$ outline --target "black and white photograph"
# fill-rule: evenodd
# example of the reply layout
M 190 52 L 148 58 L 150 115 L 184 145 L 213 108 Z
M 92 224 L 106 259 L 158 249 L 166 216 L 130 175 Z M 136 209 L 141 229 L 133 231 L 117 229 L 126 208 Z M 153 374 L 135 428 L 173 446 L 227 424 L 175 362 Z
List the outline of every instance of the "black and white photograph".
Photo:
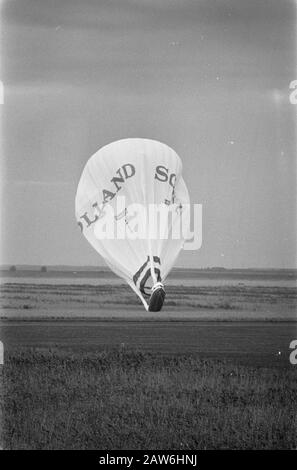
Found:
M 16 451 L 91 451 L 94 467 L 115 465 L 122 469 L 148 465 L 179 465 L 203 469 L 207 451 L 241 451 L 257 451 L 297 450 L 297 192 L 296 125 L 297 119 L 296 0 L 1 0 L 1 68 L 0 75 L 1 151 L 0 174 L 0 457 Z

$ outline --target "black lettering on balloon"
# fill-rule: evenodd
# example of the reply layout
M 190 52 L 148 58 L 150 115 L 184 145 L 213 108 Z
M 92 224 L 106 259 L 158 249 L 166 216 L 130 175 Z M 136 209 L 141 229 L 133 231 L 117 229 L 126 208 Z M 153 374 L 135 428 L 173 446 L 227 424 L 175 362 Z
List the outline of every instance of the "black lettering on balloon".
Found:
M 116 177 L 116 176 L 111 179 L 111 181 L 116 187 L 116 188 L 118 192 L 121 188 L 122 187 L 117 184 L 120 183 L 124 183 L 125 181 L 125 180 L 121 173 L 121 169 L 118 169 L 116 173 L 119 174 L 119 177 Z
M 97 218 L 101 218 L 105 214 L 104 212 L 104 208 L 105 204 L 100 205 L 103 207 L 99 207 L 98 202 L 96 202 L 92 204 L 92 207 L 97 211 L 96 214 L 99 217 Z
M 135 175 L 135 167 L 131 164 L 129 163 L 124 165 L 123 164 L 122 168 L 124 172 L 125 178 L 127 179 Z M 129 168 L 130 172 L 128 170 Z
M 116 194 L 117 193 L 114 193 L 110 191 L 104 189 L 103 192 L 103 202 L 104 204 L 108 202 L 114 198 Z
M 85 220 L 86 224 L 87 222 L 87 227 L 88 227 L 98 220 L 98 216 L 96 214 L 93 220 L 90 219 L 86 211 L 80 218 L 81 219 Z
M 162 182 L 166 182 L 168 179 L 168 169 L 165 167 L 161 165 L 160 165 L 156 167 L 155 179 L 156 179 Z
M 176 181 L 176 174 L 174 173 L 173 172 L 170 176 L 169 180 L 169 184 L 174 188 Z

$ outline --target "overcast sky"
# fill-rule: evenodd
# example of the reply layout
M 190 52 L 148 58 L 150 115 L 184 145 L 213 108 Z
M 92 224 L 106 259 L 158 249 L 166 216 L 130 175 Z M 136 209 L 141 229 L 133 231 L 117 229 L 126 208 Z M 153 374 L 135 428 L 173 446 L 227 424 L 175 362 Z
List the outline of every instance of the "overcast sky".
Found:
M 74 215 L 74 201 L 77 183 L 86 160 L 100 147 L 114 140 L 127 137 L 147 137 L 165 142 L 177 151 L 184 164 L 184 178 L 188 186 L 192 202 L 203 204 L 203 246 L 198 252 L 182 252 L 177 265 L 196 267 L 214 266 L 237 267 L 296 267 L 296 159 L 295 119 L 297 110 L 289 101 L 289 83 L 296 78 L 295 41 L 295 2 L 291 0 L 9 0 L 2 2 L 2 78 L 5 89 L 5 102 L 1 109 L 4 133 L 2 175 L 3 190 L 2 209 L 2 264 L 54 264 L 95 265 L 104 263 L 79 232 Z

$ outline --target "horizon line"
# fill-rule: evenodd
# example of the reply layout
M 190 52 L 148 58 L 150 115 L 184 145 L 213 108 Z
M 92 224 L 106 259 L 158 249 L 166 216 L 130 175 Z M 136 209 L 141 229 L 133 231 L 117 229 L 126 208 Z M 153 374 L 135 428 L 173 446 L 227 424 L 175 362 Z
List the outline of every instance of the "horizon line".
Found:
M 110 272 L 114 274 L 111 269 L 107 266 L 80 265 L 58 264 L 0 264 L 0 270 L 8 270 L 14 267 L 20 270 L 26 268 L 35 268 L 40 270 L 42 267 L 51 269 L 56 268 L 62 268 L 72 270 L 99 270 L 105 270 Z M 268 271 L 278 270 L 287 271 L 297 271 L 297 267 L 291 267 L 287 268 L 281 267 L 237 267 L 211 266 L 191 267 L 179 266 L 175 266 L 171 269 L 174 270 L 178 269 L 189 270 L 240 270 Z

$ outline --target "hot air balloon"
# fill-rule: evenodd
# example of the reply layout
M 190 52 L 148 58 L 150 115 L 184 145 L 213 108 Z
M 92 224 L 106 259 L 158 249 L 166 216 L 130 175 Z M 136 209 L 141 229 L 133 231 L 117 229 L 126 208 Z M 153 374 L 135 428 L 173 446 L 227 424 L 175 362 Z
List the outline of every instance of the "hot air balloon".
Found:
M 164 282 L 183 246 L 189 226 L 189 194 L 182 176 L 182 163 L 176 152 L 164 143 L 148 139 L 138 138 L 130 138 L 113 142 L 98 150 L 87 162 L 84 168 L 78 185 L 75 202 L 75 210 L 77 222 L 85 238 L 103 258 L 111 270 L 126 281 L 141 300 L 146 310 L 159 311 L 162 307 L 165 296 Z M 135 206 L 142 209 L 136 218 Z M 105 227 L 113 221 L 112 230 Z M 152 217 L 155 207 L 160 211 Z M 181 227 L 181 221 L 187 227 Z

